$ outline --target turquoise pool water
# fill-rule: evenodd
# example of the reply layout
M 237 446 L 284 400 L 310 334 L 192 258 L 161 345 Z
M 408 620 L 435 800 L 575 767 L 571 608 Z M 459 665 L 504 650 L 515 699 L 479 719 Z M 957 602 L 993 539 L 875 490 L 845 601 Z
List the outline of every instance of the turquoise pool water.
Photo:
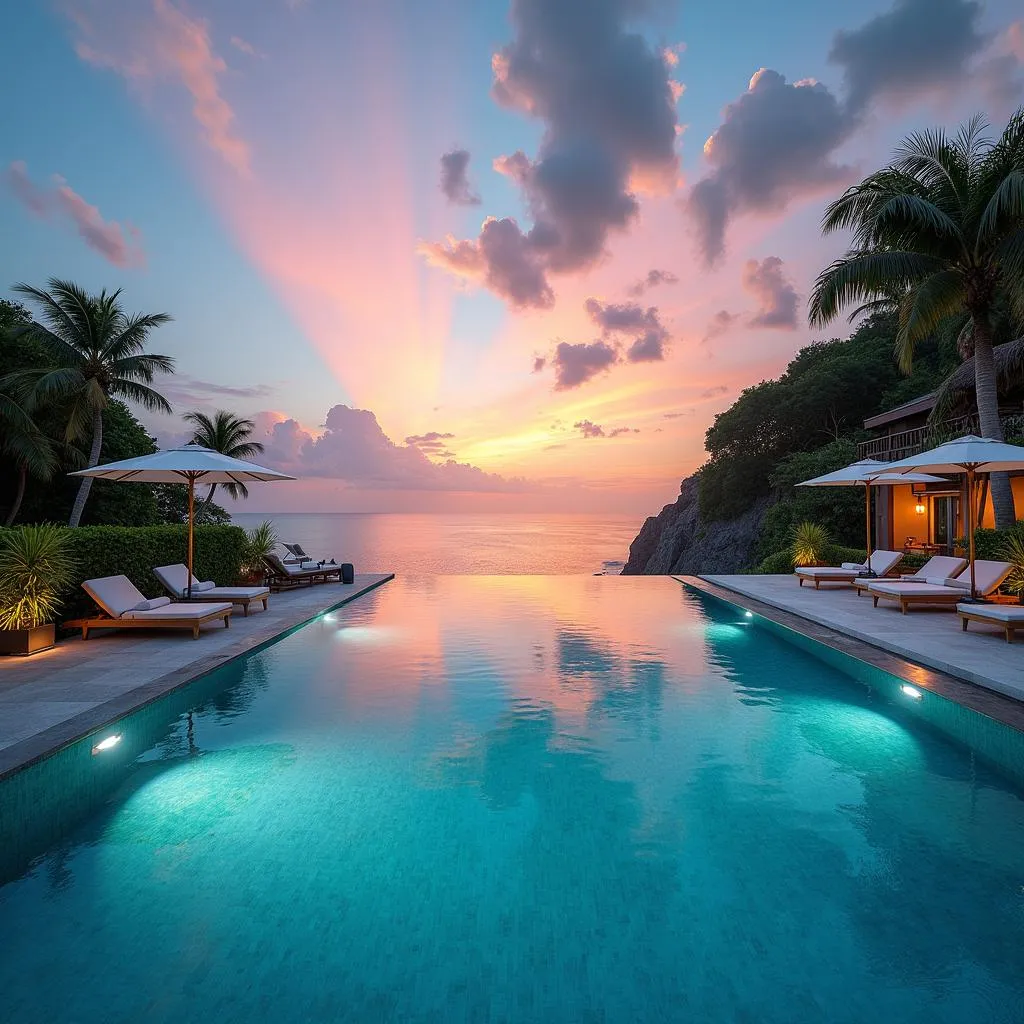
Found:
M 4 1022 L 275 1021 L 829 1022 L 1020 1022 L 1024 1017 L 1024 802 L 1015 784 L 921 722 L 910 701 L 871 688 L 725 606 L 704 602 L 668 579 L 601 577 L 441 577 L 396 581 L 115 726 L 123 742 L 97 755 L 79 746 L 0 787 L 0 826 L 10 879 L 0 890 L 0 1002 Z

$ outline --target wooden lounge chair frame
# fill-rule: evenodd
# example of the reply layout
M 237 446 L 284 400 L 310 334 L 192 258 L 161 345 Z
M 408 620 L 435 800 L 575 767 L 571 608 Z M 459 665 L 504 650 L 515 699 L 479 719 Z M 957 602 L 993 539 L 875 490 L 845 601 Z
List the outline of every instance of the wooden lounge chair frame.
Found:
M 1024 629 L 1024 620 L 1015 621 L 998 619 L 971 612 L 958 609 L 958 614 L 961 620 L 962 630 L 968 632 L 968 623 L 972 621 L 989 626 L 1002 627 L 1007 643 L 1013 643 L 1013 632 L 1018 629 Z
M 910 606 L 915 604 L 922 605 L 949 605 L 954 606 L 969 597 L 968 592 L 964 590 L 956 594 L 939 594 L 919 595 L 909 594 L 901 595 L 872 593 L 873 606 L 877 608 L 880 599 L 899 602 L 901 614 L 905 614 Z
M 201 625 L 219 619 L 223 619 L 225 629 L 230 627 L 231 609 L 226 611 L 219 609 L 201 616 L 182 618 L 115 618 L 104 614 L 93 617 L 66 621 L 63 625 L 67 628 L 81 628 L 83 641 L 88 640 L 90 629 L 100 629 L 147 628 L 152 629 L 192 629 L 193 639 L 199 639 Z
M 278 591 L 301 585 L 305 583 L 312 585 L 317 582 L 325 583 L 333 576 L 341 583 L 341 565 L 311 569 L 293 573 L 282 573 L 269 562 L 265 562 L 266 576 L 266 584 L 273 591 Z

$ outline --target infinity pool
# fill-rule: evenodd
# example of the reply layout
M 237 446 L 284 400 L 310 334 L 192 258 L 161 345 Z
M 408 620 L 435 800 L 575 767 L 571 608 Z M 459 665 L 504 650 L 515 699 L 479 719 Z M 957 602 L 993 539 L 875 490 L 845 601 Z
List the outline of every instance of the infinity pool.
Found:
M 1020 1022 L 1024 1016 L 1024 802 L 1015 784 L 921 722 L 912 706 L 799 649 L 729 606 L 706 602 L 669 579 L 605 577 L 440 577 L 392 583 L 117 724 L 120 744 L 92 755 L 95 737 L 0 786 L 0 829 L 9 880 L 0 890 L 0 1014 L 5 1022 L 249 1022 L 264 1021 L 747 1022 L 751 1024 Z

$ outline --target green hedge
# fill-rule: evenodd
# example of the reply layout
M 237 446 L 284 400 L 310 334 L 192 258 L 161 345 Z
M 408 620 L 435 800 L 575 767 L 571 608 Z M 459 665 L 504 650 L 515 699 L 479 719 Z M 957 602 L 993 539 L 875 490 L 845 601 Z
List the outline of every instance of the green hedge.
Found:
M 81 582 L 87 579 L 115 575 L 126 575 L 147 598 L 166 594 L 152 571 L 155 566 L 185 562 L 187 554 L 187 530 L 184 525 L 142 527 L 90 526 L 66 530 L 70 552 L 77 565 L 76 579 L 72 590 L 65 597 L 60 619 L 69 619 L 94 610 L 94 605 L 81 589 Z M 195 573 L 199 579 L 212 579 L 219 585 L 232 585 L 237 582 L 246 538 L 243 528 L 230 525 L 207 525 L 195 527 L 194 559 Z
M 1020 520 L 1015 527 L 1005 530 L 986 528 L 979 528 L 975 530 L 975 558 L 985 560 L 1005 560 L 1004 550 L 1006 543 L 1011 536 L 1024 534 L 1024 520 Z M 962 548 L 966 548 L 966 538 L 961 538 L 958 542 Z

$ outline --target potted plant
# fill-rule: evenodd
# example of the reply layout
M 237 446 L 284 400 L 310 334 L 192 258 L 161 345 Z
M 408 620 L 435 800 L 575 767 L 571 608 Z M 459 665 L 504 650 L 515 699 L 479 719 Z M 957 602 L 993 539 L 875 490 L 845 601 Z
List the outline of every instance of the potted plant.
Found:
M 271 520 L 265 520 L 251 530 L 246 531 L 246 542 L 243 552 L 240 570 L 242 583 L 260 585 L 265 577 L 265 568 L 264 559 L 273 552 L 279 542 L 279 538 Z
M 53 647 L 55 640 L 54 620 L 63 595 L 74 583 L 75 563 L 70 556 L 66 529 L 50 524 L 24 526 L 0 533 L 0 654 L 28 655 Z

